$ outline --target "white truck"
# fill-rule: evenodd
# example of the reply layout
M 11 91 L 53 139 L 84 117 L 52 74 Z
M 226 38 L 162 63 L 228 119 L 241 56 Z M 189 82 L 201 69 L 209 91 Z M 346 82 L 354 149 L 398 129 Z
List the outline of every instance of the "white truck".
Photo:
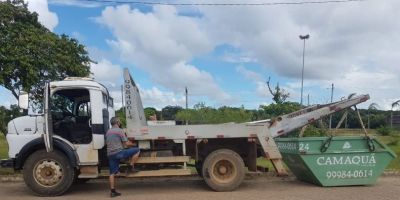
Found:
M 311 106 L 298 111 L 269 120 L 235 124 L 201 125 L 180 125 L 148 126 L 145 118 L 139 91 L 128 70 L 124 69 L 124 83 L 127 126 L 126 133 L 128 138 L 135 141 L 142 152 L 137 164 L 142 170 L 127 177 L 182 176 L 193 174 L 186 164 L 194 160 L 198 174 L 203 177 L 207 185 L 215 191 L 232 191 L 242 183 L 246 172 L 257 172 L 256 158 L 262 156 L 270 159 L 278 175 L 283 175 L 287 173 L 282 164 L 282 160 L 273 138 L 287 133 L 312 122 L 322 117 L 363 102 L 369 99 L 369 95 L 363 95 L 329 104 Z M 1 167 L 11 167 L 17 170 L 22 170 L 24 180 L 27 186 L 36 194 L 42 196 L 54 196 L 64 194 L 75 181 L 86 180 L 99 177 L 101 169 L 106 168 L 108 164 L 105 148 L 105 133 L 110 128 L 109 121 L 115 114 L 113 102 L 106 87 L 90 78 L 66 78 L 65 80 L 46 83 L 44 90 L 43 114 L 18 117 L 8 123 L 8 131 L 6 136 L 9 146 L 9 159 L 1 161 Z M 19 100 L 20 107 L 26 109 L 28 104 L 27 94 L 21 94 Z

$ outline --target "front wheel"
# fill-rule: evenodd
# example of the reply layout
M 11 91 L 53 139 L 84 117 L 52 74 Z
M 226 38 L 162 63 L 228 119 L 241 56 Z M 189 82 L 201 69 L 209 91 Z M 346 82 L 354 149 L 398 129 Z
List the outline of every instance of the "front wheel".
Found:
M 75 175 L 75 171 L 73 167 L 70 163 L 68 159 L 65 155 L 58 151 L 47 152 L 44 150 L 39 150 L 30 155 L 24 164 L 23 171 L 23 175 L 25 183 L 33 192 L 40 196 L 57 196 L 61 195 L 67 191 L 71 186 L 74 180 Z
M 245 166 L 243 161 L 241 157 L 235 152 L 231 150 L 227 149 L 219 149 L 209 154 L 206 158 L 203 164 L 202 171 L 203 177 L 205 181 L 209 187 L 216 191 L 231 191 L 236 189 L 243 182 L 245 174 Z

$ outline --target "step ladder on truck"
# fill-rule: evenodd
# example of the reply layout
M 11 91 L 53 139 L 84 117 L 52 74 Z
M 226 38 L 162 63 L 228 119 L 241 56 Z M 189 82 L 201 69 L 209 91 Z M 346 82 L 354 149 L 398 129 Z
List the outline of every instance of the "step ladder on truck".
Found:
M 198 173 L 205 181 L 208 186 L 216 191 L 231 191 L 237 188 L 242 182 L 247 171 L 252 172 L 257 172 L 257 157 L 262 156 L 270 159 L 278 175 L 286 175 L 288 171 L 283 167 L 282 157 L 275 143 L 274 138 L 306 125 L 325 116 L 366 101 L 370 98 L 367 94 L 329 104 L 312 106 L 270 120 L 266 120 L 235 124 L 197 125 L 175 125 L 149 126 L 146 120 L 139 90 L 128 70 L 124 68 L 124 89 L 126 120 L 127 124 L 126 133 L 128 139 L 136 142 L 141 151 L 141 156 L 136 166 L 140 168 L 140 172 L 126 176 L 131 178 L 140 177 L 179 176 L 192 175 L 191 171 L 187 165 L 193 162 Z M 44 90 L 44 115 L 26 116 L 14 119 L 8 125 L 8 132 L 6 137 L 9 145 L 9 159 L 2 160 L 1 164 L 22 171 L 26 185 L 35 193 L 42 196 L 53 196 L 60 195 L 66 192 L 74 182 L 101 177 L 100 171 L 108 166 L 105 150 L 104 134 L 109 128 L 109 119 L 115 115 L 113 104 L 113 100 L 110 96 L 106 87 L 92 79 L 84 78 L 68 78 L 62 81 L 46 83 Z M 55 99 L 66 98 L 68 107 L 57 106 Z M 20 105 L 24 105 L 27 99 L 25 95 L 20 95 Z

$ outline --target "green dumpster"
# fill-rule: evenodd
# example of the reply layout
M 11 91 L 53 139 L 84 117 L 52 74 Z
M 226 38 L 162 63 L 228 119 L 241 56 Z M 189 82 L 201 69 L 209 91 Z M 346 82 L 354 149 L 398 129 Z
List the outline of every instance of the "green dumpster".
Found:
M 396 156 L 390 149 L 376 139 L 367 137 L 307 137 L 305 138 L 276 138 L 275 140 L 278 147 L 286 164 L 293 173 L 299 180 L 323 186 L 369 185 L 374 184 L 386 167 Z

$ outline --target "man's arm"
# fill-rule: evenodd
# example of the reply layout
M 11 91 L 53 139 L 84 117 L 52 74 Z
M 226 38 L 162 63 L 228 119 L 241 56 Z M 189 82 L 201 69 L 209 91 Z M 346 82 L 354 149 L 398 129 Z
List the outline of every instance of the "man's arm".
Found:
M 123 144 L 124 148 L 126 148 L 136 146 L 135 143 L 134 143 L 129 140 L 128 139 L 123 131 L 120 136 L 121 136 L 121 140 Z
M 135 143 L 129 140 L 127 140 L 124 144 L 125 148 L 130 147 L 136 146 Z

